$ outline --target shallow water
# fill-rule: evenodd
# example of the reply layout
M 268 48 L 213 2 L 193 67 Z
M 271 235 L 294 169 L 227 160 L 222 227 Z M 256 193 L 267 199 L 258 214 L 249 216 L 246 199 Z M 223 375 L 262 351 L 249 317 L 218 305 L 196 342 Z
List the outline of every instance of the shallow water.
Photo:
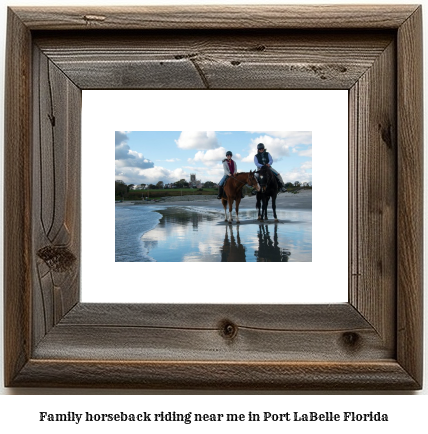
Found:
M 116 262 L 144 262 L 148 261 L 175 262 L 310 262 L 312 258 L 312 212 L 304 210 L 277 210 L 279 222 L 275 223 L 272 219 L 261 223 L 257 219 L 257 212 L 252 209 L 240 209 L 240 225 L 224 223 L 224 211 L 196 206 L 128 206 L 118 205 L 116 209 Z

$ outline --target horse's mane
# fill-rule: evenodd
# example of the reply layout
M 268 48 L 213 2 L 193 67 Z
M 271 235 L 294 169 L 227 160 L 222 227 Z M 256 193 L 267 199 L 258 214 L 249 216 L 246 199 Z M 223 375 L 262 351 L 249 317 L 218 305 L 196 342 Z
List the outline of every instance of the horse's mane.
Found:
M 273 172 L 271 171 L 270 167 L 264 166 L 263 166 L 259 169 L 258 173 L 264 172 L 263 173 L 269 174 L 269 179 L 277 185 L 277 181 L 275 176 Z
M 270 168 L 267 166 L 262 166 L 259 170 L 259 172 L 263 171 L 264 172 L 271 172 Z
M 250 173 L 250 172 L 237 172 L 236 175 L 240 175 L 243 174 L 248 175 L 246 174 Z M 257 173 L 259 172 L 255 171 L 253 172 L 252 173 Z

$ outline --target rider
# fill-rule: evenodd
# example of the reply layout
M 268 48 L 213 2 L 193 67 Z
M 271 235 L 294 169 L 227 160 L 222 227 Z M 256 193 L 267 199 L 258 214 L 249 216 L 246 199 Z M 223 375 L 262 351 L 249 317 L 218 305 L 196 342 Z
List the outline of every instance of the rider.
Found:
M 265 166 L 269 167 L 276 177 L 278 181 L 281 192 L 285 192 L 286 190 L 283 180 L 281 176 L 272 166 L 273 160 L 271 155 L 267 152 L 263 143 L 259 143 L 257 146 L 257 153 L 254 157 L 254 162 L 258 169 L 263 168 L 261 167 Z M 253 195 L 257 193 L 255 189 L 251 192 Z
M 218 194 L 217 199 L 221 199 L 223 195 L 223 187 L 226 180 L 229 177 L 237 174 L 237 164 L 232 158 L 233 155 L 231 151 L 227 151 L 226 153 L 226 157 L 222 162 L 224 171 L 224 175 L 219 183 L 219 190 Z

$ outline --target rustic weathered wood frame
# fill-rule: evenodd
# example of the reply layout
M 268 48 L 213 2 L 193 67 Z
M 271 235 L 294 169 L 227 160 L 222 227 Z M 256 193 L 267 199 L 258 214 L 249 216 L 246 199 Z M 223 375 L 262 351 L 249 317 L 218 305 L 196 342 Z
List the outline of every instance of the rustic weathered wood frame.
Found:
M 299 6 L 83 8 L 14 8 L 8 10 L 6 78 L 5 169 L 5 386 L 263 389 L 418 389 L 422 387 L 422 31 L 420 6 Z M 207 89 L 349 89 L 349 302 L 335 305 L 110 305 L 86 304 L 79 302 L 80 210 L 80 128 L 81 90 L 94 88 Z

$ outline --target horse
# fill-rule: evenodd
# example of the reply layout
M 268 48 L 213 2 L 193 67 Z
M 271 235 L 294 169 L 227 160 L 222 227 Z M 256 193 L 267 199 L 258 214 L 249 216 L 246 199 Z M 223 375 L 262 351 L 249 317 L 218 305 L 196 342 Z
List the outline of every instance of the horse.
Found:
M 246 185 L 248 185 L 254 188 L 258 191 L 260 191 L 260 187 L 258 182 L 254 175 L 255 171 L 254 172 L 250 171 L 251 172 L 242 172 L 235 175 L 229 176 L 226 183 L 224 187 L 224 193 L 227 197 L 222 196 L 222 204 L 224 208 L 225 214 L 225 221 L 229 221 L 231 225 L 233 221 L 232 214 L 232 208 L 233 202 L 235 202 L 236 220 L 239 224 L 239 214 L 238 214 L 241 197 L 242 188 Z M 229 206 L 229 219 L 228 217 L 226 207 L 227 203 Z
M 257 172 L 259 175 L 259 180 L 260 190 L 257 194 L 256 208 L 258 209 L 258 219 L 261 220 L 268 219 L 267 212 L 268 207 L 269 199 L 272 198 L 272 208 L 275 221 L 278 221 L 276 210 L 276 199 L 278 192 L 278 184 L 277 180 L 275 176 L 268 166 L 264 166 Z

